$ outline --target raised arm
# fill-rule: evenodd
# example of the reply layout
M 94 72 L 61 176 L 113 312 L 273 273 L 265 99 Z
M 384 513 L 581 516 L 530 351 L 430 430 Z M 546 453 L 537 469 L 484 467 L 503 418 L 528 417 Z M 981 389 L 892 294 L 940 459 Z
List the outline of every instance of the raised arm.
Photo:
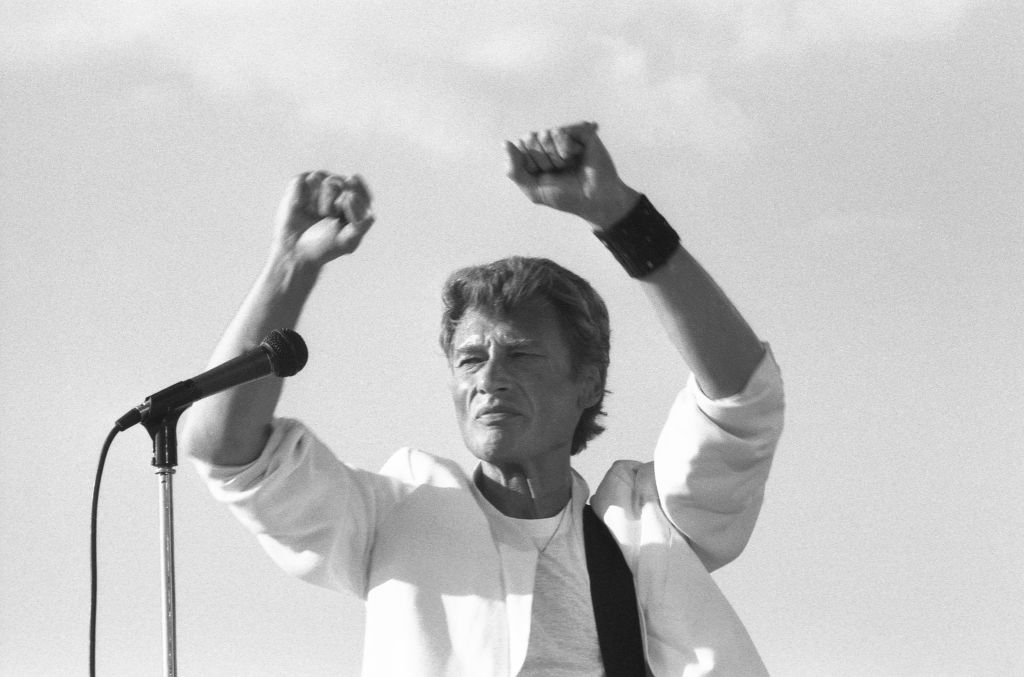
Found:
M 277 211 L 270 251 L 266 264 L 216 347 L 210 364 L 219 364 L 257 346 L 265 335 L 275 328 L 294 328 L 323 266 L 338 257 L 354 252 L 373 223 L 369 191 L 360 176 L 347 177 L 319 171 L 299 175 L 291 181 Z M 247 464 L 259 455 L 270 433 L 270 425 L 282 388 L 281 379 L 262 379 L 212 396 L 196 403 L 186 415 L 181 434 L 182 447 L 192 455 L 215 465 L 236 466 Z
M 639 279 L 670 338 L 696 377 L 703 392 L 711 398 L 721 398 L 741 391 L 764 354 L 764 349 L 754 332 L 703 267 L 681 245 L 674 249 L 663 264 Z M 514 143 L 507 142 L 508 175 L 532 201 L 579 216 L 588 222 L 596 234 L 607 237 L 616 228 L 628 228 L 630 218 L 641 205 L 642 195 L 624 183 L 618 175 L 610 156 L 597 134 L 597 124 L 580 123 L 533 134 Z

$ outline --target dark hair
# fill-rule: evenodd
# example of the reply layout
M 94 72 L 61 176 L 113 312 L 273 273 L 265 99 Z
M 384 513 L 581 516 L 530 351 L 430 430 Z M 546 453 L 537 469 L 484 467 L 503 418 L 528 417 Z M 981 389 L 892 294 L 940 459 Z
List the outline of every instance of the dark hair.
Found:
M 455 271 L 445 283 L 442 294 L 444 307 L 439 344 L 447 357 L 451 357 L 452 339 L 459 321 L 468 310 L 483 309 L 506 314 L 532 301 L 542 300 L 551 304 L 560 320 L 572 359 L 572 375 L 575 379 L 587 367 L 597 367 L 601 395 L 598 402 L 584 410 L 573 436 L 571 454 L 576 454 L 605 429 L 596 419 L 606 413 L 602 410 L 610 351 L 610 329 L 608 313 L 604 301 L 586 280 L 548 259 L 514 256 L 483 265 L 471 266 Z

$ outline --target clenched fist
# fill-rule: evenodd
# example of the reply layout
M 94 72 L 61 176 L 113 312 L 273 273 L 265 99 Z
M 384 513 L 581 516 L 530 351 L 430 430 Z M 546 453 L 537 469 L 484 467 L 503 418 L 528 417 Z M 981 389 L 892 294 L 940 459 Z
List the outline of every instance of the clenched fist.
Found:
M 598 126 L 592 122 L 581 122 L 575 124 L 532 133 L 513 143 L 506 140 L 507 175 L 533 202 L 577 215 L 591 223 L 594 228 L 601 229 L 611 226 L 629 211 L 640 195 L 620 179 L 609 154 L 597 134 Z
M 279 206 L 275 223 L 275 247 L 282 253 L 305 263 L 322 265 L 340 256 L 354 252 L 374 222 L 370 193 L 363 179 L 357 175 L 348 177 L 320 170 L 301 174 L 291 181 Z

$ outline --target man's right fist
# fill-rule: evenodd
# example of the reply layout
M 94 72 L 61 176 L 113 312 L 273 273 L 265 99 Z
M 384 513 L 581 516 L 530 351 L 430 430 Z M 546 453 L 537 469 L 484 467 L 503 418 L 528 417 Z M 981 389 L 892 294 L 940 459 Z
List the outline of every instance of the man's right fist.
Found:
M 506 141 L 507 175 L 532 202 L 577 215 L 588 221 L 596 229 L 603 229 L 611 226 L 630 210 L 640 195 L 620 179 L 610 155 L 597 134 L 598 126 L 595 122 L 580 122 L 574 124 L 533 133 L 515 143 Z
M 374 216 L 371 207 L 371 195 L 363 179 L 357 175 L 347 177 L 320 170 L 301 174 L 295 177 L 289 185 L 278 209 L 275 227 L 275 244 L 280 253 L 294 257 L 308 264 L 322 265 L 340 256 L 351 253 L 358 247 L 363 237 L 373 224 Z

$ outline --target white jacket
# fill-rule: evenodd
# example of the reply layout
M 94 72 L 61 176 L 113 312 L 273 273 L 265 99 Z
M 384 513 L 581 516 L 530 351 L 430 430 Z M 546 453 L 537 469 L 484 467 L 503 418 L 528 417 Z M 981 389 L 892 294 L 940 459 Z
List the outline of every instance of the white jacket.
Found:
M 227 504 L 283 569 L 312 583 L 357 594 L 367 602 L 363 675 L 433 675 L 516 676 L 526 656 L 537 550 L 520 532 L 491 526 L 480 506 L 484 499 L 457 463 L 408 448 L 397 451 L 378 474 L 344 465 L 300 422 L 279 418 L 262 456 L 247 466 L 226 468 L 196 462 L 216 498 Z M 746 544 L 759 511 L 771 460 L 782 426 L 783 395 L 778 369 L 769 351 L 742 393 L 715 401 L 703 395 L 692 378 L 673 406 L 651 462 L 619 461 L 612 466 L 590 501 L 616 538 L 634 575 L 648 663 L 654 675 L 753 677 L 767 673 L 744 627 L 708 573 L 736 557 Z M 590 493 L 585 481 L 576 474 L 573 489 L 573 509 L 578 520 Z

